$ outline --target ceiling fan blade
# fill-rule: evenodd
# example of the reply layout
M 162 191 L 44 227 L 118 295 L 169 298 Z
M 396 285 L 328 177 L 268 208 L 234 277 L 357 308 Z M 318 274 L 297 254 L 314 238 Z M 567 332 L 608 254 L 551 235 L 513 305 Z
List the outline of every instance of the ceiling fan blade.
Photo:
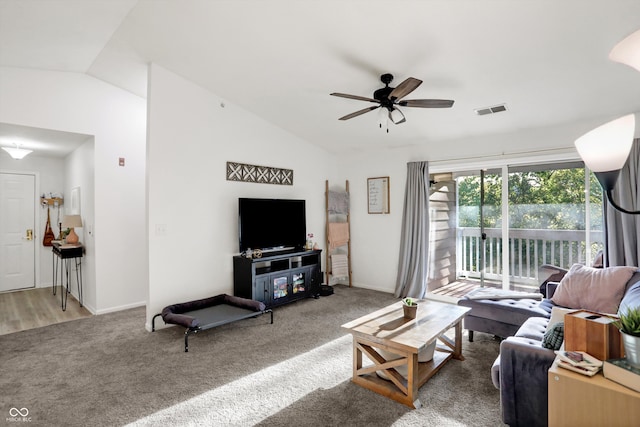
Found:
M 422 82 L 421 80 L 411 77 L 409 77 L 401 83 L 394 89 L 392 91 L 389 95 L 389 99 L 394 101 L 402 98 L 410 93 L 416 89 Z
M 377 103 L 380 102 L 376 100 L 371 98 L 354 95 L 339 93 L 332 93 L 329 95 L 352 99 L 365 101 Z
M 378 106 L 374 106 L 363 109 L 350 114 L 344 116 L 338 119 L 341 120 L 347 120 L 358 116 L 374 110 L 381 107 L 380 106 L 379 104 Z
M 453 106 L 454 102 L 453 100 L 427 99 L 419 99 L 415 100 L 407 100 L 399 101 L 397 105 L 409 107 L 432 108 L 449 108 Z
M 388 118 L 395 124 L 400 124 L 406 122 L 406 119 L 404 115 L 399 109 L 395 108 L 389 112 Z

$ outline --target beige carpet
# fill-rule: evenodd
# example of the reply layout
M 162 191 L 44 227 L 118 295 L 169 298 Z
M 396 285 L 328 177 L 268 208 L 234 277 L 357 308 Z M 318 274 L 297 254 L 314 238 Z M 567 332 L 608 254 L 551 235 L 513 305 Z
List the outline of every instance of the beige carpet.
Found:
M 134 309 L 7 335 L 0 337 L 0 412 L 5 418 L 12 408 L 28 408 L 30 425 L 107 426 L 131 424 L 149 426 L 179 425 L 236 426 L 500 426 L 499 393 L 491 384 L 490 367 L 499 350 L 499 343 L 490 336 L 477 333 L 473 343 L 464 340 L 465 361 L 452 360 L 419 391 L 423 408 L 413 410 L 351 383 L 352 351 L 351 338 L 340 329 L 341 324 L 396 301 L 390 294 L 339 286 L 333 296 L 301 301 L 275 309 L 273 326 L 266 316 L 234 323 L 191 336 L 189 353 L 183 353 L 184 329 L 173 326 L 151 334 L 144 330 L 144 309 Z

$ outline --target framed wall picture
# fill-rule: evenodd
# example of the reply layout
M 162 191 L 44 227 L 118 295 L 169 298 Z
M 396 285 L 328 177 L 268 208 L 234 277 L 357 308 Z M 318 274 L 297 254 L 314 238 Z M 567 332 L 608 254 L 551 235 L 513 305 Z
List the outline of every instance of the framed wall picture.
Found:
M 81 214 L 80 209 L 80 187 L 75 187 L 71 189 L 70 200 L 69 214 L 74 215 L 79 215 Z
M 389 177 L 377 177 L 373 178 L 368 178 L 367 186 L 368 188 L 368 214 L 386 214 L 390 213 L 389 194 Z

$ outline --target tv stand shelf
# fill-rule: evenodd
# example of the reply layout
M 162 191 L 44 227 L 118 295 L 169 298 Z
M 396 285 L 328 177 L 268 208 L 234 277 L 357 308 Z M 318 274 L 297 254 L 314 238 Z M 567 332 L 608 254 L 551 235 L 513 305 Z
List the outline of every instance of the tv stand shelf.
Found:
M 310 297 L 318 298 L 322 278 L 321 267 L 321 250 L 308 250 L 300 251 L 292 250 L 273 252 L 264 254 L 262 258 L 246 258 L 239 255 L 233 257 L 234 269 L 234 295 L 263 302 L 268 308 Z

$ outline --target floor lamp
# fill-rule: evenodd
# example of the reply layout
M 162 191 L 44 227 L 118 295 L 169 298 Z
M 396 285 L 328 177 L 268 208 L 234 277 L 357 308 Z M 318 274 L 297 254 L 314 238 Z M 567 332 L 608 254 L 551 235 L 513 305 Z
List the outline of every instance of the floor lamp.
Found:
M 631 114 L 609 122 L 589 132 L 576 140 L 575 145 L 586 166 L 593 171 L 601 186 L 611 206 L 622 213 L 634 215 L 640 214 L 640 211 L 632 211 L 622 207 L 613 200 L 612 192 L 622 168 L 626 162 L 633 143 L 633 138 L 635 130 L 635 116 Z M 606 209 L 603 205 L 604 223 L 604 242 L 605 265 L 610 266 L 609 255 L 607 216 Z
M 631 114 L 607 123 L 589 132 L 576 140 L 575 144 L 579 154 L 585 163 L 594 173 L 603 189 L 610 204 L 620 212 L 633 215 L 640 214 L 640 211 L 632 211 L 621 207 L 613 200 L 612 191 L 618 178 L 620 171 L 626 162 L 633 143 L 633 139 L 635 131 L 635 116 Z M 640 29 L 627 37 L 614 46 L 609 55 L 610 60 L 626 65 L 640 71 Z
M 619 211 L 627 214 L 640 215 L 640 211 L 632 211 L 620 206 L 613 200 L 612 192 L 618 178 L 620 171 L 626 162 L 633 143 L 633 139 L 635 131 L 635 117 L 633 113 L 609 122 L 592 130 L 575 141 L 576 149 L 588 168 L 593 171 L 607 197 L 608 202 Z

